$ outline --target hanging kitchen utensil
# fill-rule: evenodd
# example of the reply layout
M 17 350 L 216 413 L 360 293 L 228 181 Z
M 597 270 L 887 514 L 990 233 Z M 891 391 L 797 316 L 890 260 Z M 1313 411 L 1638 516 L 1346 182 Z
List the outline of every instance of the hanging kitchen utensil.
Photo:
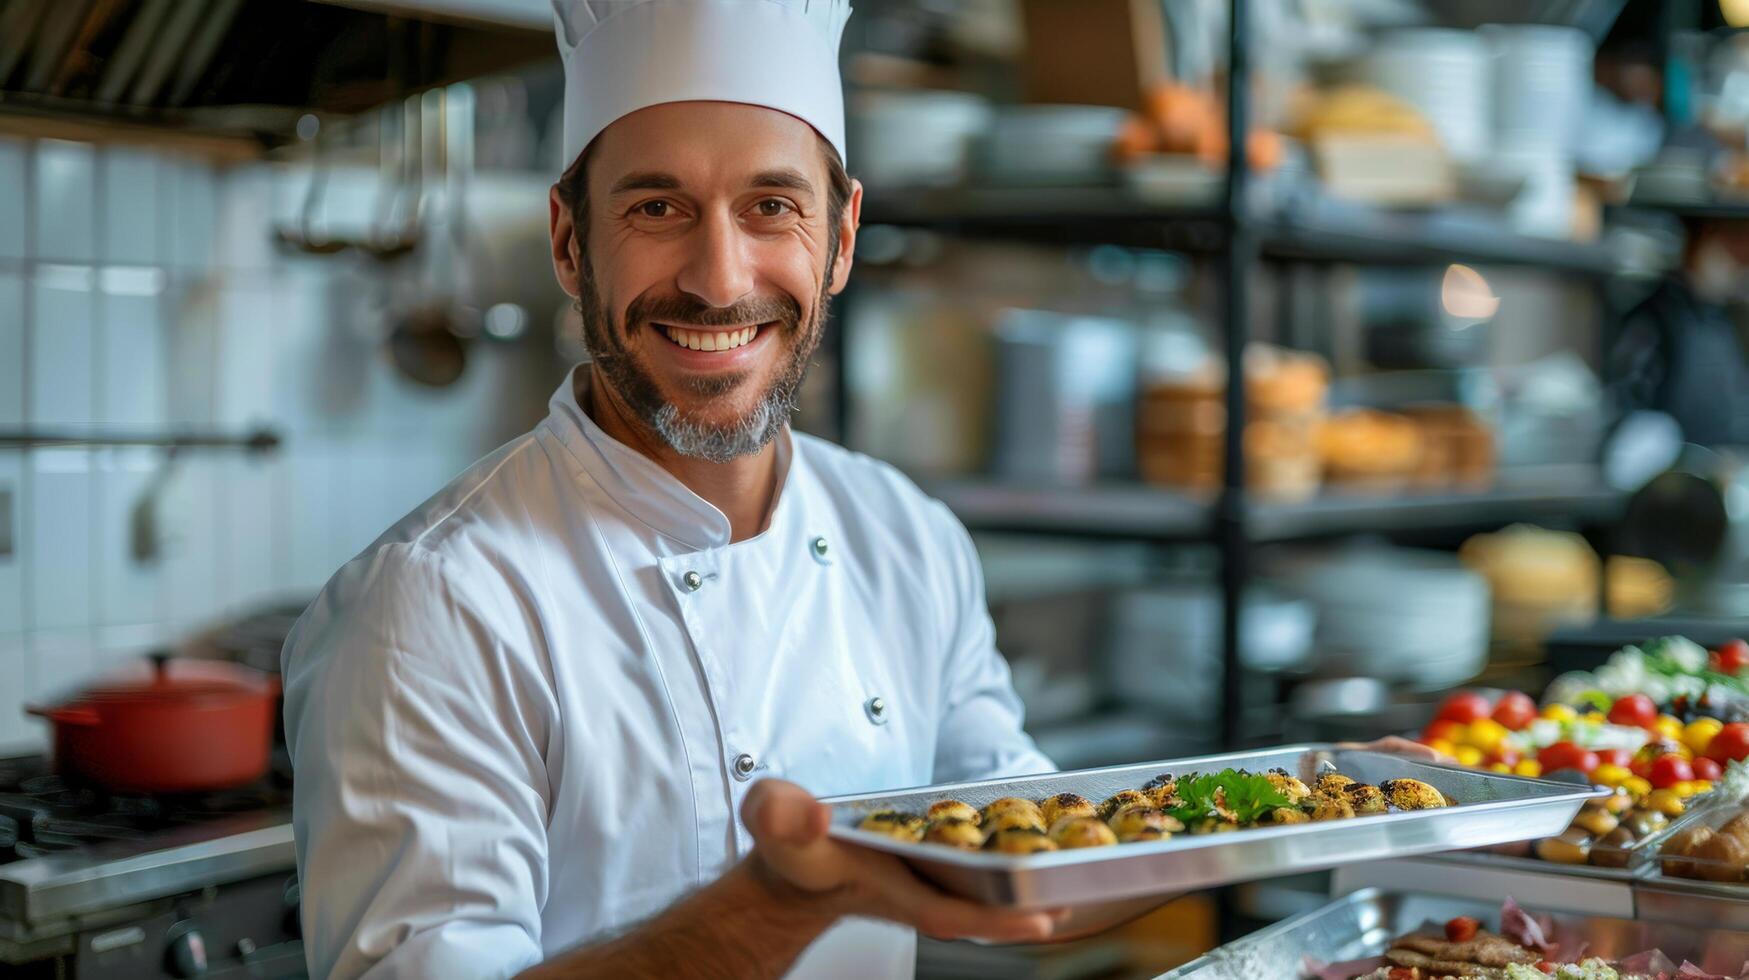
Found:
M 300 210 L 299 225 L 294 228 L 282 228 L 277 231 L 277 240 L 287 247 L 306 254 L 321 255 L 335 254 L 347 248 L 350 243 L 345 240 L 332 237 L 316 226 L 321 213 L 330 172 L 329 154 L 325 148 L 328 138 L 322 135 L 322 125 L 319 118 L 311 114 L 299 121 L 299 137 L 309 144 L 311 155 L 311 170 L 309 182 Z
M 136 665 L 55 706 L 27 706 L 26 711 L 54 723 L 54 763 L 64 778 L 118 792 L 158 793 L 211 791 L 245 785 L 262 777 L 269 767 L 278 679 L 229 663 L 175 659 L 164 653 L 154 653 L 149 665 Z
M 380 114 L 381 140 L 379 145 L 382 182 L 371 230 L 360 250 L 380 261 L 391 262 L 412 253 L 419 243 L 423 201 L 420 96 L 415 95 L 403 100 L 397 122 L 395 111 L 386 107 Z
M 448 106 L 446 90 L 434 89 L 419 97 L 420 164 L 421 186 L 443 188 L 441 215 L 448 234 L 433 240 L 426 267 L 427 275 L 421 279 L 415 298 L 394 308 L 387 350 L 398 369 L 411 380 L 428 387 L 443 387 L 458 381 L 467 364 L 467 339 L 478 332 L 478 310 L 464 305 L 461 298 L 465 285 L 466 214 L 448 169 Z

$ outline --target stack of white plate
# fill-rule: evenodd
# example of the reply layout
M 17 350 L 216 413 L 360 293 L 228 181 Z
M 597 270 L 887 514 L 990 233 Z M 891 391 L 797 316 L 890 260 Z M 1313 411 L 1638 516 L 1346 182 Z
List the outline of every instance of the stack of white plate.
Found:
M 1387 32 L 1363 66 L 1363 76 L 1370 83 L 1414 106 L 1432 123 L 1450 157 L 1462 162 L 1477 159 L 1488 153 L 1493 122 L 1491 107 L 1491 60 L 1487 44 L 1472 31 L 1416 28 Z
M 1114 107 L 1075 105 L 1011 105 L 999 109 L 978 157 L 978 168 L 982 175 L 998 183 L 1025 184 L 1088 184 L 1109 180 L 1113 173 L 1110 161 L 1111 149 L 1128 112 Z
M 1482 32 L 1494 54 L 1494 142 L 1499 150 L 1564 158 L 1571 156 L 1592 88 L 1592 46 L 1588 35 L 1574 27 L 1538 25 L 1488 25 Z
M 987 100 L 973 94 L 945 91 L 864 92 L 850 102 L 851 158 L 859 177 L 874 188 L 953 185 L 964 179 L 971 144 L 988 127 L 992 111 Z
M 1453 687 L 1476 675 L 1486 663 L 1489 638 L 1489 592 L 1485 580 L 1461 566 L 1454 555 L 1394 548 L 1368 548 L 1291 562 L 1282 578 L 1284 586 L 1313 602 L 1318 611 L 1318 626 L 1311 665 L 1320 675 L 1369 677 L 1415 689 L 1435 690 Z
M 1592 46 L 1588 35 L 1573 27 L 1537 25 L 1489 25 L 1481 31 L 1494 54 L 1494 153 L 1490 155 L 1489 165 L 1525 178 L 1524 189 L 1509 208 L 1513 226 L 1523 233 L 1563 238 L 1570 235 L 1575 187 L 1573 152 L 1592 89 Z
M 1113 601 L 1104 659 L 1107 693 L 1118 701 L 1159 709 L 1190 726 L 1214 721 L 1221 696 L 1222 605 L 1217 585 L 1205 582 L 1184 582 L 1121 593 Z M 1241 609 L 1242 663 L 1248 670 L 1263 673 L 1294 671 L 1303 665 L 1314 632 L 1315 615 L 1310 602 L 1288 598 L 1264 587 L 1248 590 Z

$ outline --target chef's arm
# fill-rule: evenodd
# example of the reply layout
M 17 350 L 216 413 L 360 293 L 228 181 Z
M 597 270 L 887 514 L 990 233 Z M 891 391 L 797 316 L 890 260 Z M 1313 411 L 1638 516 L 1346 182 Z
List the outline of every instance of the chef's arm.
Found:
M 565 980 L 611 976 L 775 978 L 782 976 L 812 941 L 843 916 L 866 916 L 900 922 L 937 938 L 976 938 L 1008 942 L 1048 941 L 1061 913 L 997 910 L 948 896 L 921 880 L 891 856 L 842 844 L 827 835 L 830 812 L 797 785 L 770 779 L 751 787 L 741 815 L 757 844 L 755 852 L 724 875 L 640 927 L 609 942 L 569 952 L 518 975 L 523 980 Z

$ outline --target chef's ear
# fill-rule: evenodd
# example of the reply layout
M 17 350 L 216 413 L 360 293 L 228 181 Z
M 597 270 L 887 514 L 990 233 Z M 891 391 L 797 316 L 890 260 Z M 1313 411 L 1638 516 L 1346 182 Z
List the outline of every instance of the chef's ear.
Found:
M 582 260 L 580 239 L 577 235 L 571 208 L 563 200 L 559 187 L 556 183 L 549 191 L 549 230 L 551 242 L 551 257 L 556 278 L 563 291 L 574 300 L 579 298 L 578 289 L 580 267 Z
M 839 248 L 832 267 L 829 293 L 836 296 L 844 289 L 853 263 L 856 236 L 860 223 L 860 212 L 863 193 L 863 186 L 859 180 L 852 178 L 850 194 L 840 217 L 839 238 Z

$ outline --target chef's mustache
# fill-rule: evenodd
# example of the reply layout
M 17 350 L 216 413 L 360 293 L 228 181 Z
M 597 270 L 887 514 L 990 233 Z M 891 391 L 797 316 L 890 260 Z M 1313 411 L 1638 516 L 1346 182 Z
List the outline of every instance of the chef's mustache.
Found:
M 682 295 L 669 296 L 642 296 L 632 302 L 626 312 L 627 323 L 661 322 L 681 326 L 739 326 L 777 321 L 793 330 L 801 321 L 799 302 L 788 296 L 755 297 L 740 301 L 728 307 L 713 307 L 693 297 Z

